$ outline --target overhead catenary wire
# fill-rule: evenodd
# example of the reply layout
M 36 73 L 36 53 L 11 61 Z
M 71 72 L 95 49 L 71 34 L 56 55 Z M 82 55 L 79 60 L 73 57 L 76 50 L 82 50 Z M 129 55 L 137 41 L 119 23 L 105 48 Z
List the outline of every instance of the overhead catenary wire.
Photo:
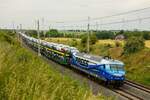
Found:
M 137 12 L 142 11 L 148 9 L 150 9 L 150 7 L 144 7 L 146 8 L 138 9 L 134 10 L 120 13 L 115 14 L 107 16 L 105 16 L 97 18 L 93 18 L 92 20 L 104 19 L 117 16 L 126 15 L 128 14 Z
M 117 13 L 111 15 L 99 17 L 92 18 L 92 16 L 90 20 L 91 22 L 94 21 L 98 22 L 98 20 L 101 20 L 111 18 L 118 16 L 130 14 L 136 13 L 137 14 L 141 14 L 141 11 L 145 11 L 150 10 L 150 7 L 144 7 L 146 8 L 142 8 L 128 11 Z M 44 19 L 45 23 L 46 21 L 45 25 L 46 27 L 46 23 L 53 24 L 69 24 L 67 23 L 78 24 L 79 26 L 79 23 L 82 24 L 82 22 L 87 22 L 83 24 L 87 24 L 88 19 L 87 21 L 87 19 L 83 19 L 69 20 L 63 20 L 51 21 L 48 19 Z M 34 26 L 33 24 L 32 29 L 36 29 L 37 25 L 36 27 L 37 24 L 34 20 Z M 11 29 L 15 29 L 14 28 L 10 26 Z M 49 26 L 48 24 L 47 27 Z
M 90 21 L 100 20 L 114 17 L 118 16 L 125 15 L 133 13 L 135 13 L 149 9 L 150 9 L 150 7 L 144 7 L 146 8 L 137 9 L 129 11 L 118 13 L 106 16 L 99 17 L 95 18 L 90 18 Z M 73 23 L 78 22 L 76 23 L 81 22 L 88 22 L 88 20 L 86 19 L 82 19 L 80 20 L 68 20 L 54 21 L 48 21 L 47 19 L 48 22 L 53 23 L 59 23 L 63 24 L 68 23 Z
M 139 19 L 140 18 L 138 18 L 129 20 L 118 21 L 112 22 L 100 24 L 101 25 L 106 25 L 115 24 L 127 22 L 128 23 L 132 22 L 139 21 Z M 140 19 L 141 20 L 145 20 L 150 19 L 150 15 L 149 17 L 145 17 L 141 18 Z M 91 25 L 94 26 L 96 25 Z
M 123 24 L 127 23 L 126 24 L 131 22 L 138 21 L 139 19 L 139 18 L 135 18 L 131 19 L 131 17 L 129 20 L 129 16 L 123 16 L 121 15 L 136 14 L 134 13 L 138 14 L 142 14 L 143 12 L 140 11 L 145 11 L 149 9 L 150 9 L 150 7 L 144 7 L 146 8 L 139 9 L 123 12 L 110 15 L 101 17 L 94 18 L 90 18 L 90 23 L 91 21 L 90 27 L 91 25 L 91 30 L 94 30 L 94 27 L 96 31 L 97 30 L 100 28 L 101 30 L 103 26 L 108 29 L 107 27 L 110 27 L 110 25 L 117 24 L 115 25 L 123 23 L 121 26 L 122 27 L 118 26 L 118 27 L 122 28 L 126 25 Z M 74 20 L 70 21 L 72 20 L 68 21 L 70 20 L 66 21 L 62 20 L 63 21 L 49 21 L 45 19 L 44 18 L 45 22 L 49 23 L 46 25 L 49 26 L 50 24 L 53 25 L 54 30 L 55 28 L 59 30 L 78 30 L 80 29 L 87 30 L 88 19 L 80 20 Z M 142 21 L 150 18 L 148 17 L 147 17 L 140 18 Z M 108 17 L 109 18 L 115 18 L 114 20 L 112 19 L 109 20 Z M 108 20 L 102 20 L 104 19 L 108 19 Z M 119 19 L 117 17 L 118 15 Z M 131 16 L 134 17 L 136 16 Z M 121 17 L 123 18 L 120 18 Z
M 127 20 L 123 19 L 125 20 L 111 22 L 106 23 L 102 23 L 98 24 L 99 23 L 95 24 L 90 24 L 90 26 L 101 26 L 114 24 L 126 23 L 124 22 L 128 23 L 132 22 L 139 21 L 139 19 L 142 21 L 145 20 L 150 19 L 150 16 L 146 17 L 133 19 L 125 19 Z M 87 25 L 83 24 L 85 25 L 63 25 L 63 26 L 64 27 L 67 28 L 68 26 L 68 28 L 73 26 L 80 27 L 87 27 Z M 60 26 L 58 27 L 62 27 L 62 26 Z

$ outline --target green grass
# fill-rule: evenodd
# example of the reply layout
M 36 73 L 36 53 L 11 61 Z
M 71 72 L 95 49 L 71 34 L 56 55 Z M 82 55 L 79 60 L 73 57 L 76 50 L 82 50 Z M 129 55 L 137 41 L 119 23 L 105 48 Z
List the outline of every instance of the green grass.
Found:
M 149 41 L 146 41 L 145 49 L 142 50 L 136 53 L 128 55 L 122 55 L 123 51 L 123 45 L 124 45 L 123 41 L 119 41 L 120 45 L 120 47 L 115 47 L 115 41 L 113 40 L 99 40 L 96 44 L 92 45 L 90 45 L 90 53 L 96 55 L 102 55 L 100 56 L 110 55 L 112 58 L 121 60 L 122 61 L 125 63 L 126 75 L 127 78 L 136 82 L 138 82 L 145 85 L 150 86 L 150 49 L 148 48 L 149 44 Z M 72 46 L 72 44 L 74 44 L 74 40 L 73 39 L 65 38 L 50 38 L 45 40 L 52 42 L 56 42 L 66 44 Z M 74 46 L 78 48 L 78 49 L 82 51 L 82 50 L 86 50 L 86 47 L 82 47 L 80 43 L 80 41 L 78 38 L 76 45 L 73 45 Z
M 3 100 L 95 100 L 104 99 L 106 98 L 98 94 L 97 96 L 93 95 L 90 89 L 84 84 L 82 84 L 76 80 L 68 76 L 60 74 L 57 70 L 52 68 L 51 65 L 47 64 L 45 61 L 33 54 L 28 50 L 20 46 L 20 44 L 15 40 L 17 40 L 15 36 L 15 35 L 5 32 L 0 31 L 0 99 Z
M 120 56 L 121 60 L 123 60 L 125 62 L 126 66 L 127 74 L 127 78 L 131 80 L 136 81 L 145 85 L 146 85 L 150 86 L 150 50 L 148 49 L 143 49 L 143 50 L 133 54 L 121 57 Z

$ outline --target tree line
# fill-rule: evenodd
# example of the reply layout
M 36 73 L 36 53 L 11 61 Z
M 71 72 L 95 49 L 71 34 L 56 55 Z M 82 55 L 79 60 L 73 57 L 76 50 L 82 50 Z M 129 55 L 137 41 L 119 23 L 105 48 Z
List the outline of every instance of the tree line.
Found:
M 121 34 L 122 35 L 127 39 L 128 38 L 133 36 L 136 37 L 141 37 L 146 40 L 150 40 L 150 31 L 140 31 L 136 30 L 132 31 L 123 31 L 125 30 L 117 31 L 109 31 L 103 30 L 105 31 L 92 31 L 91 34 L 95 35 L 97 39 L 115 39 L 116 36 Z M 84 31 L 79 31 L 73 32 L 75 31 L 62 32 L 55 29 L 52 29 L 46 32 L 42 31 L 40 33 L 41 38 L 42 37 L 59 37 L 74 38 L 80 38 L 85 35 L 86 35 L 88 34 Z M 35 30 L 30 30 L 26 31 L 30 36 L 37 37 L 37 31 Z

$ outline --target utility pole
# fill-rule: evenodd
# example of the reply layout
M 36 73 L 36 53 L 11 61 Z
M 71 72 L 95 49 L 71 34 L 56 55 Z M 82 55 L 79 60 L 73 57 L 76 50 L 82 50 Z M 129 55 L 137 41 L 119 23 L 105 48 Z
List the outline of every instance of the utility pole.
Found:
M 38 56 L 41 56 L 40 49 L 40 36 L 39 27 L 40 29 L 39 23 L 39 19 L 37 22 L 37 27 L 38 39 Z
M 139 30 L 142 31 L 141 22 L 142 24 L 142 19 L 140 17 L 139 20 Z
M 19 35 L 19 39 L 22 47 L 22 39 Z M 20 24 L 20 32 L 22 32 L 22 24 Z
M 34 26 L 35 31 L 37 27 L 37 20 L 34 20 L 34 25 L 33 23 Z
M 20 31 L 22 31 L 22 24 L 20 24 Z
M 52 30 L 51 29 L 51 25 L 49 25 L 49 30 L 48 31 Z M 50 34 L 48 34 L 48 39 L 50 36 Z
M 52 25 L 49 25 L 49 31 L 51 29 L 50 26 Z
M 122 30 L 126 30 L 124 29 L 125 27 L 124 28 L 125 23 L 125 19 L 123 17 L 122 22 Z
M 96 33 L 98 30 L 98 22 L 96 22 Z
M 13 33 L 15 33 L 15 29 L 14 20 L 12 23 L 12 27 Z
M 89 38 L 90 32 L 90 17 L 88 17 L 88 22 L 87 31 L 88 35 L 87 42 L 87 53 L 89 53 L 90 49 L 89 45 L 90 37 Z
M 45 30 L 46 32 L 45 28 L 44 17 L 42 19 L 42 28 L 44 37 L 45 39 L 45 32 L 46 34 Z
M 66 33 L 65 25 L 63 25 L 64 32 L 63 35 L 65 38 L 65 31 Z
M 19 25 L 17 25 L 17 28 L 16 33 L 18 41 L 20 42 L 19 39 Z

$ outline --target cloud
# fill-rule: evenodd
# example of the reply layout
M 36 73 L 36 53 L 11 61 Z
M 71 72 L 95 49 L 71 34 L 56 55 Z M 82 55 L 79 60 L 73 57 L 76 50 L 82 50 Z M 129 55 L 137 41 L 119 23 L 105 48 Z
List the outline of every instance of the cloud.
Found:
M 1 16 L 0 17 L 0 21 L 1 25 L 8 25 L 10 22 L 15 21 L 15 23 L 21 23 L 32 26 L 33 25 L 32 21 L 39 18 L 43 18 L 43 17 L 48 20 L 53 21 L 69 20 L 86 19 L 88 15 L 89 16 L 94 17 L 99 17 L 113 14 L 127 11 L 136 9 L 143 8 L 149 6 L 150 3 L 149 0 L 1 0 L 0 7 Z M 46 23 L 49 24 L 49 22 Z

